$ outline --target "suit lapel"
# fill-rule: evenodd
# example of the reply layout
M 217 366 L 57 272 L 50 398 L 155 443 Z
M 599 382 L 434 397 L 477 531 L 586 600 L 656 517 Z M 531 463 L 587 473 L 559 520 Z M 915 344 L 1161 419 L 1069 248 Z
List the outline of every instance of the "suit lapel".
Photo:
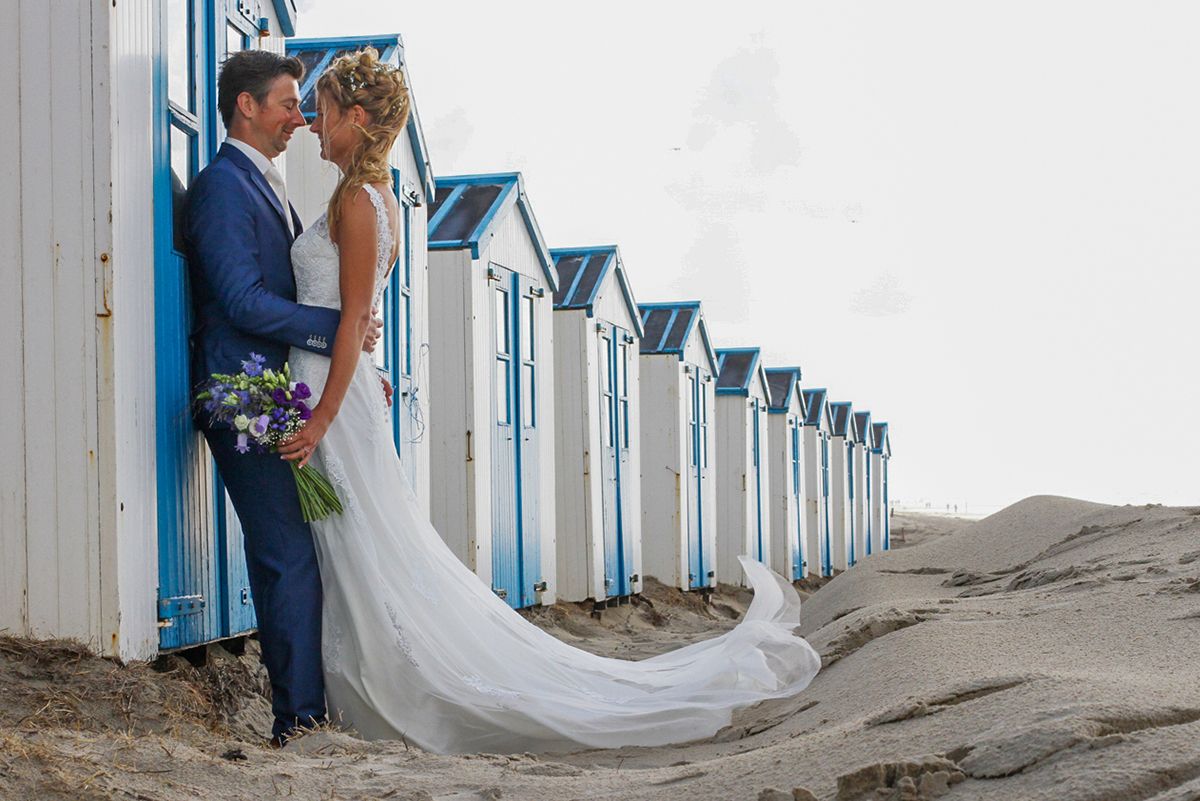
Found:
M 237 147 L 224 143 L 219 150 L 218 155 L 231 159 L 241 167 L 249 176 L 252 182 L 258 189 L 273 209 L 289 240 L 294 239 L 287 223 L 287 218 L 278 197 L 256 165 L 243 153 Z M 297 236 L 300 231 L 297 227 Z

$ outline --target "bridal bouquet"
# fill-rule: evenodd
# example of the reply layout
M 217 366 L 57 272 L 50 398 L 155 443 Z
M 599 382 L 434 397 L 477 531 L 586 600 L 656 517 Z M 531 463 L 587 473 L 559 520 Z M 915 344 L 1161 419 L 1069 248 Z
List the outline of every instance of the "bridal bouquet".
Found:
M 288 364 L 278 371 L 263 367 L 265 357 L 252 352 L 249 359 L 242 362 L 243 371 L 235 375 L 215 374 L 200 387 L 196 400 L 214 421 L 229 424 L 237 433 L 236 451 L 247 454 L 252 447 L 259 452 L 274 452 L 278 446 L 299 431 L 311 416 L 311 410 L 305 401 L 312 396 L 309 387 L 303 383 L 291 382 Z M 343 511 L 339 498 L 327 479 L 311 466 L 298 467 L 296 462 L 289 461 L 296 484 L 305 521 L 312 522 Z

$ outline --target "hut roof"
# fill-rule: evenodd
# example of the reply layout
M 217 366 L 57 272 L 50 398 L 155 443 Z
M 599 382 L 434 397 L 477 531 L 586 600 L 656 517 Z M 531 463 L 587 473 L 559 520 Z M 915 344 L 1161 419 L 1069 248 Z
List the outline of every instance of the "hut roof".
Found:
M 854 412 L 854 442 L 861 444 L 868 444 L 871 438 L 870 412 Z
M 440 177 L 436 179 L 436 195 L 428 210 L 428 248 L 432 250 L 470 249 L 473 258 L 479 258 L 480 252 L 490 241 L 497 223 L 516 207 L 520 212 L 550 288 L 557 293 L 559 281 L 554 264 L 531 209 L 520 172 Z
M 780 413 L 785 412 L 790 408 L 793 398 L 799 395 L 803 408 L 803 395 L 799 392 L 798 383 L 801 379 L 801 371 L 800 367 L 794 367 L 770 368 L 765 370 L 770 393 L 770 411 Z
M 825 409 L 827 392 L 825 388 L 802 389 L 805 400 L 805 409 L 806 413 L 804 425 L 821 428 L 825 422 Z
M 406 129 L 419 171 L 423 190 L 428 200 L 435 196 L 434 180 L 425 139 L 413 94 L 412 85 L 404 58 L 404 47 L 402 38 L 398 33 L 374 36 L 289 39 L 286 44 L 287 55 L 297 57 L 305 65 L 305 78 L 300 88 L 301 100 L 300 109 L 309 123 L 315 118 L 317 97 L 316 84 L 318 78 L 336 57 L 371 46 L 379 52 L 381 61 L 397 66 L 401 69 L 410 94 L 410 112 Z M 275 0 L 276 8 L 285 2 L 290 4 L 293 0 Z
M 593 316 L 595 303 L 601 287 L 609 274 L 614 274 L 639 338 L 643 335 L 643 325 L 638 306 L 633 296 L 617 245 L 595 247 L 551 249 L 550 254 L 554 262 L 560 285 L 554 294 L 554 309 L 585 309 L 588 317 Z
M 699 301 L 638 304 L 644 330 L 640 345 L 640 354 L 677 354 L 681 360 L 691 335 L 696 329 L 700 332 L 703 348 L 708 357 L 713 375 L 718 372 L 717 356 L 713 349 Z
M 888 433 L 888 422 L 872 423 L 873 440 L 872 441 L 872 451 L 890 457 L 891 454 L 890 441 Z
M 851 434 L 851 423 L 853 415 L 851 402 L 833 402 L 828 404 L 828 411 L 832 436 L 847 437 Z
M 749 395 L 752 381 L 757 377 L 761 390 L 769 402 L 770 396 L 770 389 L 761 363 L 759 347 L 718 349 L 716 353 L 718 362 L 718 375 L 716 389 L 716 394 L 726 394 Z

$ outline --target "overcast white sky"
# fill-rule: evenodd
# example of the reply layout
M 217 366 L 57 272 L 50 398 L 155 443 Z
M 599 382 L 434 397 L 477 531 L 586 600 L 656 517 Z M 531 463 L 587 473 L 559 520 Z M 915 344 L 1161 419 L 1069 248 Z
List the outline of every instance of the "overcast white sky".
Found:
M 639 301 L 700 298 L 717 346 L 759 345 L 769 365 L 800 364 L 806 382 L 891 422 L 893 499 L 991 507 L 1045 492 L 1113 503 L 1197 504 L 1198 376 L 1194 312 L 1200 292 L 1200 92 L 1200 5 L 1180 2 L 737 2 L 709 14 L 702 3 L 614 1 L 602 4 L 515 2 L 400 3 L 377 0 L 301 0 L 300 36 L 401 33 L 435 174 L 521 170 L 543 232 L 552 247 L 618 242 Z

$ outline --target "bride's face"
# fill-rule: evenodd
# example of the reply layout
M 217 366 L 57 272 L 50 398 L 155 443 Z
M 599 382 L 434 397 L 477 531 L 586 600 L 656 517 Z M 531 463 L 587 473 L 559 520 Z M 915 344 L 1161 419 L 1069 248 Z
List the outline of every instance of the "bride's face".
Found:
M 350 109 L 342 109 L 323 92 L 318 94 L 317 115 L 310 127 L 311 131 L 317 135 L 320 142 L 320 154 L 322 158 L 340 165 L 345 163 L 361 135 L 354 124 L 363 124 L 357 118 L 364 115 L 360 106 L 355 106 Z

